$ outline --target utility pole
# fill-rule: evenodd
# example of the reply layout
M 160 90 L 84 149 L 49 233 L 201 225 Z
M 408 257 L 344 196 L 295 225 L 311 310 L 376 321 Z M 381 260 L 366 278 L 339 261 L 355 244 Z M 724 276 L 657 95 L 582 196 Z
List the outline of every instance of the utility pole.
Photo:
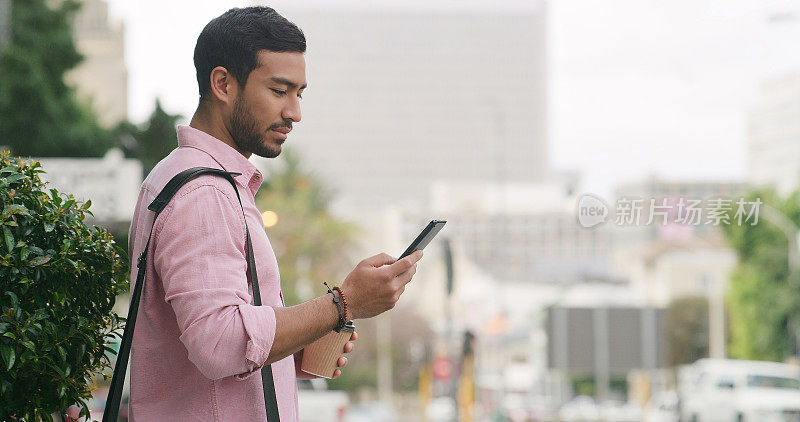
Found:
M 452 252 L 450 242 L 448 238 L 443 238 L 442 241 L 446 271 L 446 292 L 447 296 L 446 303 L 446 329 L 445 333 L 446 345 L 446 352 L 451 363 L 451 367 L 455 368 L 456 357 L 453 352 L 455 349 L 453 341 L 454 329 L 453 331 L 452 308 L 453 304 L 452 297 L 454 278 L 454 274 Z M 458 375 L 453 370 L 450 381 L 450 386 L 448 390 L 448 394 L 457 403 L 457 387 Z M 456 420 L 460 420 L 458 418 L 459 409 L 457 404 L 455 409 L 456 413 Z

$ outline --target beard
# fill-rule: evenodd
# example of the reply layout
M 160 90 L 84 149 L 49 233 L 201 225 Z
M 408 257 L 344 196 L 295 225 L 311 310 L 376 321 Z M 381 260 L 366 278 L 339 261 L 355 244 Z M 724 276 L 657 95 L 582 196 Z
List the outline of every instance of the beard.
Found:
M 238 96 L 235 100 L 230 122 L 232 139 L 239 149 L 266 158 L 275 158 L 280 154 L 281 149 L 279 144 L 275 145 L 267 139 L 265 134 L 261 132 L 257 121 L 250 112 L 242 96 Z

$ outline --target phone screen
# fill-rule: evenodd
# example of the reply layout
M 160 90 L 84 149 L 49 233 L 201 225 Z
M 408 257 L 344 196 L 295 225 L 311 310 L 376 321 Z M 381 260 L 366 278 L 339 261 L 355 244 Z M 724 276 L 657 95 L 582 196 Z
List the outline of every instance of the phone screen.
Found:
M 417 250 L 421 250 L 425 248 L 444 226 L 447 222 L 444 220 L 432 220 L 422 231 L 397 260 L 402 259 Z

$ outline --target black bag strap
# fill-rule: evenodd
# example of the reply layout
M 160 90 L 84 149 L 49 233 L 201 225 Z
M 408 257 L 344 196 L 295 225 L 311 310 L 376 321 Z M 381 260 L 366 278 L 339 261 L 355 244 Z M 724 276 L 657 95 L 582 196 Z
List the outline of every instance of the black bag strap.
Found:
M 146 244 L 137 261 L 138 272 L 127 319 L 103 416 L 103 422 L 117 422 L 118 415 L 133 335 L 147 264 L 147 254 L 152 234 L 152 228 Z M 147 208 L 155 213 L 153 224 L 174 195 L 184 184 L 196 177 L 205 174 L 212 174 L 224 177 L 233 185 L 235 191 L 244 215 L 243 205 L 233 177 L 241 174 L 208 167 L 195 167 L 183 171 L 171 179 Z M 267 418 L 268 422 L 280 422 L 271 365 L 266 365 L 261 368 L 261 373 Z M 252 245 L 249 231 L 245 220 L 248 275 L 252 285 L 254 306 L 262 306 Z

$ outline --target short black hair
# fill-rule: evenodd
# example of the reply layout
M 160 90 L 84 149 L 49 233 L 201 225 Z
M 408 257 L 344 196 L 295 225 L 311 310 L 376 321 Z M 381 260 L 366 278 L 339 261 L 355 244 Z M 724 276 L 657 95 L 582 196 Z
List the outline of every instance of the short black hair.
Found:
M 210 74 L 215 67 L 221 66 L 231 73 L 243 89 L 251 71 L 258 66 L 258 51 L 265 50 L 276 52 L 296 52 L 305 53 L 306 41 L 303 32 L 294 24 L 269 7 L 256 6 L 243 8 L 233 8 L 208 23 L 199 35 L 194 52 L 194 60 L 201 104 L 205 101 L 210 90 Z

